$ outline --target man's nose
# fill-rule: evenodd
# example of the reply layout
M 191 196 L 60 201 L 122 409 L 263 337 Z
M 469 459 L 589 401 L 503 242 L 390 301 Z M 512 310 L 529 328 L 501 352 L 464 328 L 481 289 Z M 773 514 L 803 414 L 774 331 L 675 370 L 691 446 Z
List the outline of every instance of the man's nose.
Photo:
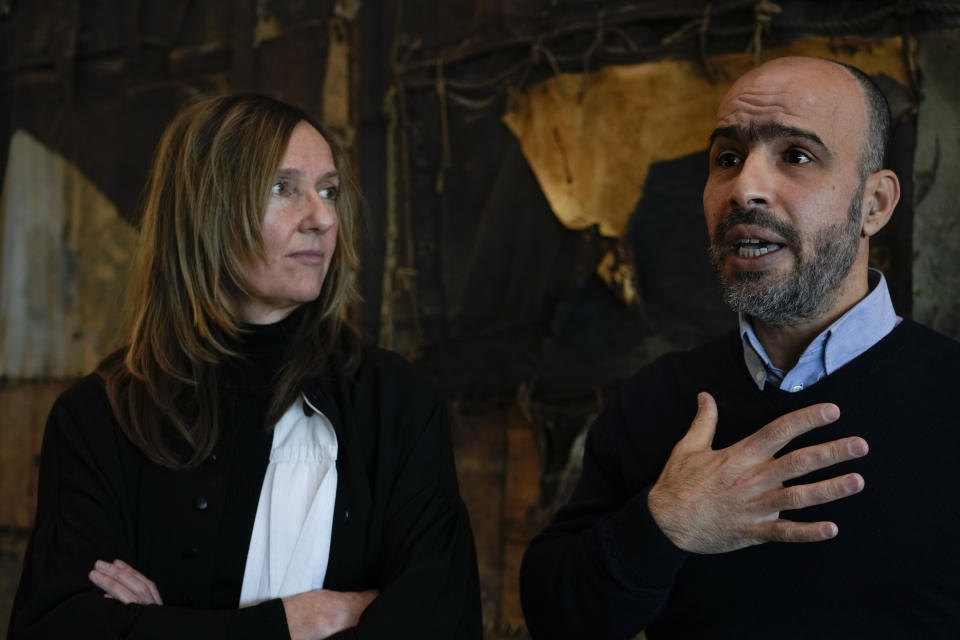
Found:
M 734 182 L 730 196 L 731 204 L 738 208 L 743 209 L 760 206 L 769 207 L 772 203 L 774 188 L 774 168 L 764 153 L 751 153 L 744 160 L 740 170 Z

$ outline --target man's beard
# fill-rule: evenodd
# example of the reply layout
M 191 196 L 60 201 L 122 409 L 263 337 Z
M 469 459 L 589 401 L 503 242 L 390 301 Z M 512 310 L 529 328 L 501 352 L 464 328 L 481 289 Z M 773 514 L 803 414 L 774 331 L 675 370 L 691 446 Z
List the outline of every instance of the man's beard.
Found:
M 851 201 L 846 222 L 820 230 L 809 239 L 810 254 L 803 251 L 801 234 L 792 226 L 776 218 L 763 208 L 733 209 L 719 224 L 713 235 L 710 248 L 711 260 L 718 276 L 726 303 L 735 311 L 744 313 L 771 325 L 787 327 L 796 326 L 816 317 L 829 307 L 839 293 L 838 286 L 848 273 L 857 256 L 860 232 L 860 209 L 864 187 L 860 184 Z M 725 256 L 736 249 L 724 244 L 724 235 L 737 224 L 749 224 L 773 230 L 786 242 L 783 248 L 793 251 L 796 262 L 792 272 L 776 277 L 763 271 L 737 272 L 729 280 L 722 270 Z

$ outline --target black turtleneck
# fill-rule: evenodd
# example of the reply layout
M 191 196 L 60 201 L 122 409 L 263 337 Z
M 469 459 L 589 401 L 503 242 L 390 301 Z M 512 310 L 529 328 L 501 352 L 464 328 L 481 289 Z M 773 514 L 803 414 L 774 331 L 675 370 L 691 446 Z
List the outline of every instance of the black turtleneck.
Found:
M 212 608 L 234 608 L 239 600 L 248 548 L 272 441 L 272 431 L 263 424 L 271 396 L 275 376 L 289 355 L 294 335 L 304 314 L 302 306 L 281 321 L 267 325 L 243 324 L 243 334 L 231 345 L 240 356 L 223 367 L 221 418 L 222 422 L 222 436 L 208 464 L 217 465 L 221 458 L 230 461 L 229 466 L 246 471 L 230 474 L 230 468 L 221 469 L 217 477 L 222 481 L 231 476 L 231 484 L 227 489 L 220 527 L 212 585 L 211 604 Z M 232 448 L 227 455 L 223 455 L 226 447 Z
M 293 337 L 305 313 L 303 305 L 296 309 L 285 318 L 276 323 L 264 325 L 248 324 L 241 324 L 241 334 L 237 340 L 231 342 L 231 346 L 240 356 L 224 366 L 226 389 L 269 393 L 275 375 L 285 361 L 291 347 Z

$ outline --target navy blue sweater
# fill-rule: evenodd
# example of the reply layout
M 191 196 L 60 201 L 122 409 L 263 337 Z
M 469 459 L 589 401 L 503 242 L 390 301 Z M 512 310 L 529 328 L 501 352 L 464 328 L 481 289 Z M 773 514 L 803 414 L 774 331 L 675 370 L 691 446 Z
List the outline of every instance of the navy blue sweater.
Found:
M 645 628 L 650 640 L 665 638 L 960 638 L 960 496 L 953 473 L 960 450 L 960 421 L 953 399 L 960 394 L 960 344 L 910 321 L 903 321 L 893 332 L 852 362 L 803 391 L 758 390 L 745 369 L 740 341 L 736 333 L 691 351 L 667 355 L 635 374 L 591 429 L 585 453 L 583 474 L 570 502 L 529 546 L 521 572 L 521 591 L 527 624 L 535 638 L 628 638 Z M 714 448 L 729 446 L 786 412 L 820 402 L 836 402 L 842 414 L 838 421 L 798 437 L 780 453 L 850 435 L 864 436 L 871 448 L 866 458 L 842 463 L 797 480 L 804 483 L 858 471 L 867 482 L 863 493 L 835 502 L 780 515 L 802 521 L 834 520 L 840 535 L 831 541 L 807 544 L 770 543 L 724 554 L 695 556 L 673 546 L 650 517 L 646 497 L 676 442 L 683 436 L 696 412 L 696 393 L 708 390 L 717 400 L 720 416 Z

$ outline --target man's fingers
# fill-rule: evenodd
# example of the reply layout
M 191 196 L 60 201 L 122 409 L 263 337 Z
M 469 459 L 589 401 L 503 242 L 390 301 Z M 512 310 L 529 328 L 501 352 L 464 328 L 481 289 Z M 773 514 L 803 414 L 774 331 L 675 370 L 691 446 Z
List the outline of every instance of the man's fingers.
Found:
M 773 455 L 796 437 L 813 429 L 836 421 L 840 415 L 839 408 L 833 404 L 817 404 L 785 414 L 760 429 L 740 442 L 747 449 L 749 454 L 762 458 L 767 458 Z
M 777 481 L 783 481 L 803 476 L 813 471 L 828 467 L 837 463 L 851 460 L 865 456 L 869 450 L 868 443 L 861 437 L 849 437 L 813 446 L 807 447 L 788 453 L 776 460 L 774 470 Z
M 709 449 L 712 444 L 718 419 L 718 413 L 715 401 L 709 393 L 701 392 L 697 397 L 698 411 L 688 431 L 676 447 L 694 450 Z
M 832 522 L 816 522 L 808 523 L 785 520 L 782 519 L 757 525 L 754 535 L 758 542 L 784 542 L 793 543 L 818 542 L 832 539 L 838 535 L 839 530 L 836 524 Z
M 856 494 L 863 490 L 865 483 L 863 477 L 856 473 L 852 473 L 814 483 L 784 487 L 778 490 L 770 492 L 768 499 L 764 500 L 764 506 L 772 512 L 778 512 L 803 508 L 830 502 Z

